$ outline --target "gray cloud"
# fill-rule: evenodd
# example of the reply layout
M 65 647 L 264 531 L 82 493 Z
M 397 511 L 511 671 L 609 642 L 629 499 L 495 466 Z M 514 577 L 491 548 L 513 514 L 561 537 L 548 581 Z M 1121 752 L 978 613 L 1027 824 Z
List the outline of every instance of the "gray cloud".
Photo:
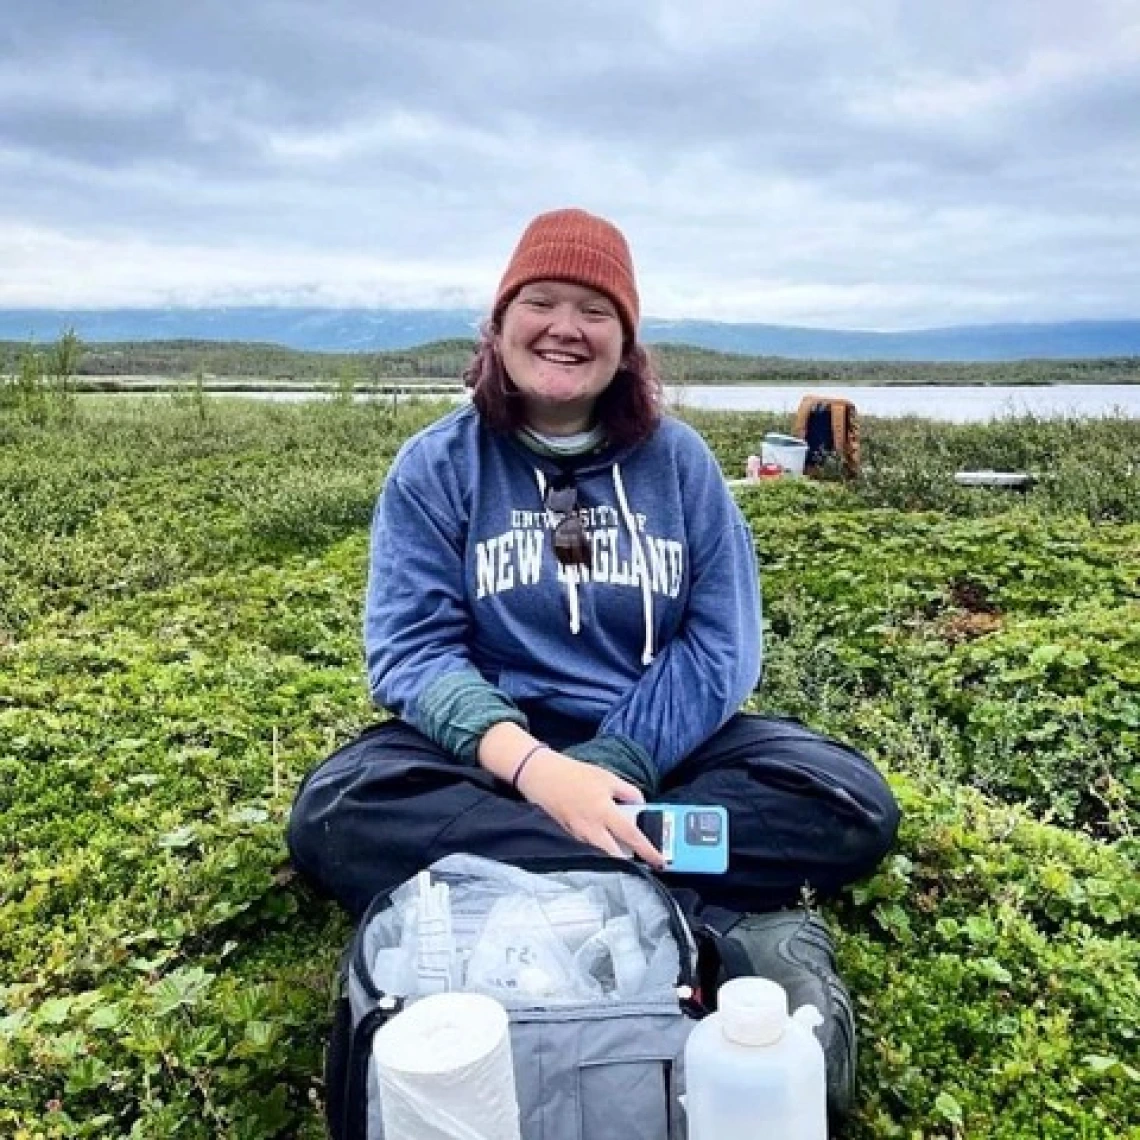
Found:
M 53 0 L 13 0 L 0 36 L 0 305 L 262 300 L 425 304 L 485 299 L 521 224 L 536 211 L 573 201 L 612 216 L 629 231 L 639 261 L 647 312 L 870 327 L 1134 314 L 1140 291 L 1139 143 L 1132 121 L 1140 99 L 1140 4 L 1059 0 L 906 4 L 899 0 L 752 5 L 746 0 L 589 0 L 569 8 L 549 0 L 376 6 L 362 0 L 106 1 L 94 6 Z

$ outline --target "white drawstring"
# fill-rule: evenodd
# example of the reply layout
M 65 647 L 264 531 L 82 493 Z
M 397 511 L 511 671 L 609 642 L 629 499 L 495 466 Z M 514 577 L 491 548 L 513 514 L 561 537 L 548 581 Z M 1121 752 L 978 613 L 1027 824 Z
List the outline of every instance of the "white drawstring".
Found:
M 641 661 L 646 667 L 654 660 L 653 615 L 652 593 L 647 563 L 638 532 L 635 519 L 629 507 L 626 497 L 619 464 L 615 463 L 613 467 L 613 479 L 616 493 L 623 516 L 630 533 L 634 571 L 639 580 L 642 594 L 645 631 L 645 642 Z
M 642 593 L 645 639 L 641 662 L 647 667 L 654 660 L 654 622 L 652 592 L 648 565 L 638 532 L 636 521 L 627 501 L 619 465 L 615 463 L 612 469 L 615 490 L 622 515 L 630 535 L 633 566 Z M 575 564 L 562 567 L 567 588 L 570 616 L 570 629 L 572 634 L 578 634 L 581 627 L 581 618 L 578 591 L 578 568 Z M 545 505 L 547 485 L 545 474 L 536 467 L 535 471 L 540 497 Z
M 570 565 L 563 568 L 566 577 L 570 614 L 570 630 L 572 634 L 578 634 L 581 627 L 579 602 L 577 586 L 578 578 L 578 566 Z
M 577 635 L 581 629 L 580 609 L 577 586 L 578 580 L 578 566 L 571 565 L 562 567 L 566 582 L 569 606 L 570 626 L 571 633 Z M 546 490 L 546 479 L 544 473 L 536 467 L 535 472 L 540 496 L 545 508 Z M 553 532 L 551 532 L 551 541 L 553 544 Z

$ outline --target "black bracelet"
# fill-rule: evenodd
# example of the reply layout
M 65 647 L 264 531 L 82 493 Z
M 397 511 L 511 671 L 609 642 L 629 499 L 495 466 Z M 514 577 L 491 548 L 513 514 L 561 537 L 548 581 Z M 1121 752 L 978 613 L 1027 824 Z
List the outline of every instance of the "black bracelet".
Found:
M 524 756 L 518 765 L 511 781 L 511 786 L 514 790 L 518 791 L 518 782 L 523 770 L 532 757 L 538 752 L 548 747 L 543 743 L 539 743 L 531 748 Z

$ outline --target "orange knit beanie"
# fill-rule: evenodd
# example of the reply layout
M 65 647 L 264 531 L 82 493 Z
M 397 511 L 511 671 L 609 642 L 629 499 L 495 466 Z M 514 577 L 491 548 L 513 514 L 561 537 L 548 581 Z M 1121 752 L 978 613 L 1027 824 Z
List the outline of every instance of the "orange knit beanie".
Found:
M 539 215 L 527 226 L 513 254 L 497 290 L 493 310 L 493 320 L 498 324 L 504 308 L 525 284 L 540 280 L 563 280 L 593 288 L 608 295 L 617 307 L 627 336 L 635 338 L 639 317 L 639 300 L 631 254 L 625 237 L 611 222 L 580 209 L 562 209 Z

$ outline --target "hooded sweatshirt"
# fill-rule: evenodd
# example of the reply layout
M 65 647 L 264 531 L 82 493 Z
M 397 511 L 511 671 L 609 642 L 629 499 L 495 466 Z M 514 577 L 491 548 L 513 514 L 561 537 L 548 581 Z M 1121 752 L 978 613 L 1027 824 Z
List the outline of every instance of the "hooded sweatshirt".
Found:
M 471 404 L 446 416 L 404 443 L 391 468 L 374 515 L 364 626 L 367 666 L 373 698 L 462 760 L 474 762 L 481 734 L 503 719 L 527 725 L 518 702 L 541 702 L 545 709 L 596 725 L 594 739 L 564 751 L 620 772 L 649 791 L 731 717 L 758 682 L 761 657 L 759 580 L 751 535 L 710 451 L 695 430 L 667 416 L 647 441 L 628 448 L 606 448 L 568 464 L 535 453 L 516 438 L 489 431 Z M 571 469 L 592 554 L 591 567 L 562 567 L 555 558 L 551 535 L 561 519 L 543 505 L 549 483 Z

